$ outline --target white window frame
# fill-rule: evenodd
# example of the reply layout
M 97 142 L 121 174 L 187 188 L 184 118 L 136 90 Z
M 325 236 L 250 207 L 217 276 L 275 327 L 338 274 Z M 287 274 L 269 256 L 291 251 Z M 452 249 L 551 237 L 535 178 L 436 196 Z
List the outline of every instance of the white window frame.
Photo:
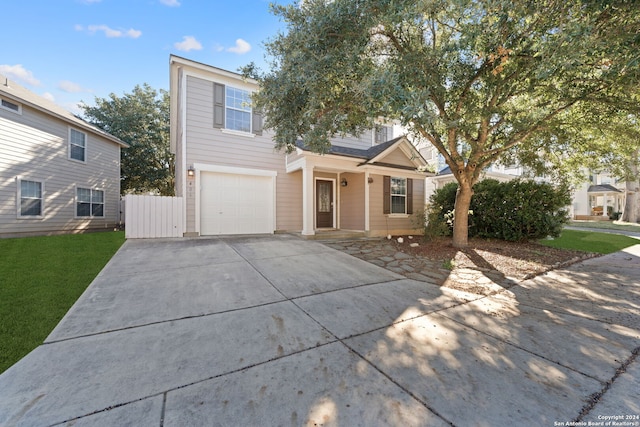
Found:
M 68 134 L 68 159 L 75 162 L 83 163 L 87 163 L 87 155 L 88 137 L 87 133 L 71 127 L 69 127 Z M 84 159 L 82 160 L 76 159 L 72 157 L 72 146 L 80 146 L 73 143 L 71 135 L 73 131 L 80 133 L 84 136 L 84 147 L 82 147 L 84 151 Z
M 407 191 L 408 179 L 401 177 L 390 177 L 390 199 L 389 204 L 390 211 L 389 216 L 395 216 L 404 217 L 408 215 L 407 212 Z M 394 196 L 397 197 L 404 197 L 404 212 L 393 212 L 393 206 L 394 208 L 393 200 Z M 393 189 L 393 180 L 404 180 L 404 194 L 394 194 Z
M 74 209 L 74 219 L 91 219 L 98 218 L 98 219 L 106 217 L 106 193 L 104 189 L 100 188 L 94 188 L 77 185 L 76 184 L 74 200 L 75 198 Z M 78 203 L 80 203 L 78 199 L 78 189 L 89 190 L 90 192 L 90 197 L 91 201 L 89 202 L 90 208 L 90 214 L 86 216 L 82 216 L 78 215 Z M 93 196 L 94 192 L 102 192 L 102 215 L 98 216 L 93 214 Z
M 225 131 L 228 131 L 228 133 L 253 134 L 252 124 L 253 120 L 253 110 L 250 104 L 245 107 L 248 109 L 239 108 L 229 105 L 227 101 L 227 93 L 230 89 L 247 93 L 250 101 L 251 95 L 251 91 L 229 85 L 225 85 L 224 104 L 225 109 L 224 110 L 225 117 L 224 118 L 224 123 Z M 236 129 L 229 127 L 229 122 L 227 114 L 228 110 L 238 111 L 244 113 L 249 113 L 249 129 L 245 131 L 245 130 Z
M 23 178 L 18 177 L 16 180 L 17 184 L 16 194 L 17 218 L 22 219 L 40 219 L 44 218 L 45 200 L 45 182 L 39 179 Z M 40 215 L 22 215 L 22 181 L 33 182 L 40 183 Z
M 10 99 L 4 97 L 0 97 L 0 108 L 4 110 L 12 112 L 12 113 L 22 115 L 22 105 L 19 103 Z M 5 105 L 4 104 L 6 103 L 11 104 L 17 106 L 17 110 L 12 108 Z

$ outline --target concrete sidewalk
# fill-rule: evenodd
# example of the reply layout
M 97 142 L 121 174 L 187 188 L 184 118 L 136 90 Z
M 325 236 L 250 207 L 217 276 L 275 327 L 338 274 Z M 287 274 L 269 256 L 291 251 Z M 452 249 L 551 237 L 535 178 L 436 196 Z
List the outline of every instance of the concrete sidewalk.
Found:
M 250 426 L 300 425 L 347 426 L 442 426 L 560 425 L 575 420 L 598 421 L 610 416 L 640 417 L 640 245 L 540 276 L 492 297 L 461 293 L 426 282 L 411 280 L 318 243 L 287 236 L 127 241 L 47 339 L 45 343 L 0 376 L 0 426 L 72 425 L 77 426 L 196 426 L 207 425 Z

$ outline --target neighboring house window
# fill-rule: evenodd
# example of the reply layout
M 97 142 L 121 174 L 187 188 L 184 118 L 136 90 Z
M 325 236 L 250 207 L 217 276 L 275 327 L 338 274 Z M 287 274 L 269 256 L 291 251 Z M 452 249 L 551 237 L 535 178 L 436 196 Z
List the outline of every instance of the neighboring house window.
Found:
M 69 157 L 74 160 L 77 160 L 82 162 L 86 162 L 86 134 L 76 130 L 70 127 L 69 136 Z
M 1 99 L 0 100 L 0 106 L 4 109 L 20 114 L 21 114 L 21 105 L 3 98 Z
M 20 180 L 18 188 L 19 192 L 18 198 L 20 203 L 19 208 L 19 217 L 42 217 L 43 207 L 43 183 L 38 181 Z
M 391 129 L 385 126 L 381 126 L 375 129 L 375 145 L 380 144 L 385 142 L 389 140 L 390 139 L 389 137 L 391 133 Z
M 76 217 L 104 217 L 104 191 L 77 187 L 76 206 Z
M 413 183 L 412 179 L 384 176 L 383 179 L 383 214 L 413 214 Z
M 249 91 L 216 83 L 214 83 L 214 127 L 217 128 L 262 135 L 262 116 L 260 112 L 251 108 L 251 95 Z

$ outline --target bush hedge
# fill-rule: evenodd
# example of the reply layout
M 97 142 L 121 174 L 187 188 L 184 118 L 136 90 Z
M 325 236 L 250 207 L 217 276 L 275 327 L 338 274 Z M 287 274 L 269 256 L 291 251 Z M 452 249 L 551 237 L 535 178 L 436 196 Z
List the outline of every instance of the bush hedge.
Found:
M 469 237 L 475 236 L 513 241 L 522 241 L 542 238 L 548 236 L 558 237 L 563 226 L 569 220 L 567 207 L 571 201 L 569 189 L 564 187 L 555 187 L 550 184 L 518 179 L 502 183 L 493 179 L 486 179 L 475 185 L 470 208 L 472 213 L 469 217 Z M 430 198 L 428 211 L 423 215 L 427 221 L 425 228 L 425 236 L 452 235 L 452 217 L 457 189 L 457 183 L 450 183 L 435 192 Z

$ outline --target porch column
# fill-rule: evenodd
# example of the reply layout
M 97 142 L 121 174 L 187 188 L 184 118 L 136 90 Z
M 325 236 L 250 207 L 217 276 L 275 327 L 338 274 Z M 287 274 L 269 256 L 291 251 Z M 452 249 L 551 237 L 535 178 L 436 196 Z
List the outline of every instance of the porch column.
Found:
M 364 185 L 365 189 L 364 198 L 364 205 L 365 233 L 369 234 L 370 229 L 370 186 L 369 182 L 370 174 L 368 170 L 366 170 L 364 178 L 365 182 Z
M 303 204 L 302 208 L 303 220 L 303 228 L 301 234 L 304 235 L 315 235 L 315 231 L 313 222 L 314 214 L 314 185 L 313 172 L 314 168 L 313 165 L 305 164 L 302 169 L 302 194 Z
M 608 193 L 605 192 L 603 196 L 603 218 L 608 218 Z

